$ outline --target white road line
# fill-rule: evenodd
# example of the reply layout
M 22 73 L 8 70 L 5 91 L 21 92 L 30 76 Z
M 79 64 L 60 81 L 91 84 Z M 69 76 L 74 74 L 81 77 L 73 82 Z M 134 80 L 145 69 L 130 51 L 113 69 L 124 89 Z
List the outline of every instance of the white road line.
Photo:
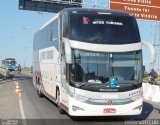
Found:
M 27 125 L 26 118 L 24 112 L 24 110 L 22 102 L 21 93 L 17 94 L 19 95 L 19 103 L 21 115 L 22 120 L 23 124 L 23 125 Z M 17 82 L 19 81 L 15 81 L 15 85 L 16 83 Z
M 19 102 L 21 115 L 22 117 L 23 125 L 27 125 L 26 118 L 24 112 L 22 101 L 21 97 L 21 93 L 19 93 Z

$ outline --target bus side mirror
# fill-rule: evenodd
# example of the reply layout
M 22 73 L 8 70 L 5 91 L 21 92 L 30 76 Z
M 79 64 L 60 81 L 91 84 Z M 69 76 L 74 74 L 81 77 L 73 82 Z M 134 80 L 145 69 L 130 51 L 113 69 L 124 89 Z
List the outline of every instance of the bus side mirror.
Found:
M 143 77 L 144 77 L 145 70 L 145 66 L 143 65 L 142 69 Z
M 72 54 L 71 47 L 68 41 L 66 40 L 64 40 L 64 42 L 65 48 L 64 46 L 65 50 L 65 55 L 67 65 L 68 64 L 72 64 L 73 63 L 72 60 Z
M 80 53 L 76 53 L 75 57 L 76 55 L 76 63 L 79 64 L 81 63 L 81 58 Z
M 142 68 L 143 72 L 145 71 L 145 67 L 144 64 Z

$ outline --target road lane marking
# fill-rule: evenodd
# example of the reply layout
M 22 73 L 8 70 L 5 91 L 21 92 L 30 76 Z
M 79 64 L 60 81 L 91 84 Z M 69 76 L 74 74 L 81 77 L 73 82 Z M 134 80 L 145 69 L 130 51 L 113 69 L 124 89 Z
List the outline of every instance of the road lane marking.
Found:
M 23 125 L 27 125 L 26 118 L 24 112 L 24 110 L 22 102 L 21 93 L 19 93 L 19 102 L 21 114 L 23 123 Z
M 21 116 L 23 124 L 23 125 L 27 125 L 26 119 L 23 106 L 22 100 L 21 93 L 17 94 L 19 95 L 19 103 Z M 19 82 L 17 81 L 13 82 L 15 83 L 15 85 Z

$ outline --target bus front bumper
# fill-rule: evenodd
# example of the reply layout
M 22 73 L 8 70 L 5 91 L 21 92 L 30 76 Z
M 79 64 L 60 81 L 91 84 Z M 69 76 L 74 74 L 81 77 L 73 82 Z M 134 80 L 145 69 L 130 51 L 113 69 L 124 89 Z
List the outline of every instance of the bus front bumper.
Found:
M 70 101 L 69 108 L 69 115 L 74 116 L 118 116 L 133 115 L 137 115 L 141 114 L 142 110 L 143 102 L 143 98 L 135 101 L 131 103 L 122 105 L 93 105 L 82 102 L 75 99 L 71 97 L 69 97 L 69 103 Z

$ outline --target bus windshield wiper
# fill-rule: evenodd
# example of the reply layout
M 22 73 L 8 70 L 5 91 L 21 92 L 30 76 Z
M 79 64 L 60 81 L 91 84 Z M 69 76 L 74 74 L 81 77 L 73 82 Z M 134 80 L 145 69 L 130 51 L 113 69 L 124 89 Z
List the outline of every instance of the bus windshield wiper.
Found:
M 85 85 L 87 83 L 83 83 L 75 82 L 75 86 L 79 88 Z
M 135 87 L 138 87 L 140 85 L 132 82 L 128 83 Z
M 137 83 L 133 83 L 131 84 L 135 87 L 137 87 L 141 84 L 140 83 L 136 84 Z

